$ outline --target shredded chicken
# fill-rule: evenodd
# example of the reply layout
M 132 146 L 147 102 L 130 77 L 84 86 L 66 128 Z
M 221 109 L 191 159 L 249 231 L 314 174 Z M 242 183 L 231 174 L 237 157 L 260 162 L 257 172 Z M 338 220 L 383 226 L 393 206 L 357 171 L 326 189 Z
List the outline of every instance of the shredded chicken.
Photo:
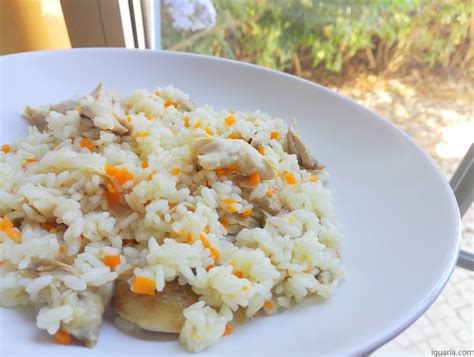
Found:
M 97 341 L 99 331 L 104 311 L 112 294 L 113 288 L 113 283 L 108 283 L 99 288 L 88 287 L 82 291 L 75 291 L 65 286 L 61 278 L 67 275 L 79 276 L 75 269 L 71 266 L 56 260 L 37 259 L 31 262 L 27 269 L 24 271 L 24 275 L 31 278 L 36 278 L 40 276 L 48 274 L 53 276 L 53 282 L 48 289 L 43 289 L 41 293 L 47 302 L 48 307 L 55 307 L 66 304 L 70 305 L 73 309 L 73 318 L 70 322 L 61 324 L 61 330 L 70 334 L 78 340 L 83 342 L 88 347 L 94 347 Z
M 26 105 L 24 112 L 24 116 L 36 127 L 41 131 L 43 130 L 47 123 L 46 120 L 48 113 L 52 111 L 64 114 L 69 111 L 77 108 L 79 104 L 76 100 L 67 100 L 56 104 L 51 105 L 44 109 L 36 109 Z
M 301 138 L 298 134 L 296 130 L 296 123 L 294 119 L 290 124 L 287 134 L 288 150 L 290 154 L 295 154 L 298 158 L 300 165 L 304 168 L 310 170 L 320 170 L 324 168 L 324 165 L 321 165 L 312 155 L 310 149 L 306 146 Z
M 92 104 L 83 106 L 80 113 L 82 118 L 88 119 L 92 121 L 97 128 L 104 130 L 109 130 L 119 135 L 124 135 L 130 130 L 130 126 L 126 119 L 112 112 L 108 103 L 99 99 Z
M 132 274 L 132 270 L 122 273 L 117 280 L 116 288 L 112 300 L 112 308 L 119 316 L 133 323 L 143 329 L 158 332 L 179 333 L 185 321 L 182 311 L 189 306 L 198 301 L 198 296 L 191 289 L 190 285 L 179 285 L 177 281 L 167 282 L 162 292 L 156 292 L 154 296 L 149 295 L 137 294 L 131 291 L 128 281 Z
M 206 170 L 215 170 L 221 168 L 226 168 L 232 165 L 237 165 L 236 173 L 247 175 L 257 172 L 262 180 L 268 180 L 274 178 L 275 172 L 270 164 L 256 149 L 246 142 L 242 140 L 224 139 L 204 136 L 195 140 L 193 147 L 199 164 Z

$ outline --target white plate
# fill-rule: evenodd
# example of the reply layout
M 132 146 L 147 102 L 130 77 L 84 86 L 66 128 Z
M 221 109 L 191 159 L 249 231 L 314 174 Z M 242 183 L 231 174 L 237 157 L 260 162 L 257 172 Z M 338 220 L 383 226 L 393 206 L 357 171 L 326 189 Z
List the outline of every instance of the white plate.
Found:
M 348 276 L 330 301 L 319 303 L 311 300 L 271 317 L 255 319 L 222 340 L 206 354 L 261 354 L 265 353 L 308 354 L 360 354 L 372 351 L 401 332 L 417 319 L 433 302 L 445 285 L 456 262 L 459 247 L 460 219 L 454 196 L 446 180 L 430 158 L 411 140 L 387 121 L 352 101 L 313 83 L 285 74 L 238 62 L 190 54 L 112 49 L 82 49 L 75 50 L 27 53 L 1 57 L 1 96 L 0 143 L 11 143 L 25 136 L 27 126 L 20 116 L 25 104 L 38 105 L 58 101 L 74 95 L 87 93 L 100 81 L 124 94 L 136 88 L 149 88 L 173 84 L 188 93 L 200 103 L 207 103 L 219 108 L 246 110 L 261 110 L 286 119 L 297 118 L 298 126 L 332 176 L 331 187 L 335 197 L 336 210 L 345 232 L 342 254 Z M 103 325 L 98 344 L 94 351 L 78 346 L 61 346 L 53 344 L 44 331 L 36 329 L 32 315 L 1 308 L 1 351 L 5 353 L 142 354 L 167 354 L 184 353 L 173 336 L 144 333 L 137 337 L 128 336 L 114 327 L 109 319 Z

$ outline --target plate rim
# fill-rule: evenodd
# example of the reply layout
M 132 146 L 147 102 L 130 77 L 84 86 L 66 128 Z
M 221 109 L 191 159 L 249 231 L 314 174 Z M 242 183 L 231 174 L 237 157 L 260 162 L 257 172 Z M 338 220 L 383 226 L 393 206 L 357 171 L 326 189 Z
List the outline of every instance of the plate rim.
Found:
M 341 353 L 351 355 L 365 355 L 371 353 L 400 334 L 415 322 L 436 300 L 444 289 L 455 267 L 459 255 L 461 239 L 461 218 L 456 199 L 447 179 L 433 159 L 429 156 L 427 152 L 406 133 L 397 127 L 391 122 L 372 110 L 341 94 L 318 83 L 283 72 L 267 68 L 255 64 L 219 57 L 185 52 L 162 50 L 133 49 L 113 47 L 107 48 L 102 47 L 90 48 L 84 48 L 62 49 L 24 52 L 4 55 L 0 56 L 0 66 L 3 66 L 4 61 L 13 61 L 17 58 L 25 58 L 61 54 L 72 55 L 79 52 L 88 52 L 94 54 L 105 52 L 133 53 L 147 56 L 184 57 L 201 59 L 210 62 L 220 62 L 232 66 L 236 66 L 253 70 L 266 72 L 270 75 L 282 77 L 288 80 L 296 81 L 306 85 L 312 86 L 327 95 L 334 96 L 343 101 L 358 108 L 367 115 L 371 117 L 370 120 L 375 120 L 399 135 L 428 163 L 430 168 L 441 182 L 447 193 L 456 224 L 453 228 L 453 236 L 454 244 L 451 255 L 447 261 L 444 269 L 435 283 L 425 296 L 404 315 L 365 342 L 357 344 Z M 3 88 L 4 80 L 1 85 Z

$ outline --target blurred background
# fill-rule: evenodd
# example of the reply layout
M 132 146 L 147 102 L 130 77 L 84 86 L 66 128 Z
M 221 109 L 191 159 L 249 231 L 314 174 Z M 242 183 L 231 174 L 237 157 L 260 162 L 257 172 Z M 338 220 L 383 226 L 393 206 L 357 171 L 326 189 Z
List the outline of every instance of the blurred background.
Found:
M 181 51 L 224 57 L 252 63 L 289 73 L 319 83 L 355 100 L 377 112 L 406 132 L 426 150 L 450 179 L 474 139 L 474 2 L 470 0 L 273 0 L 0 0 L 0 51 L 2 55 L 16 52 L 77 47 L 119 47 Z M 431 349 L 473 349 L 474 333 L 473 328 L 474 274 L 458 267 L 440 298 L 417 322 L 393 341 L 376 351 L 374 355 L 397 354 L 431 354 Z M 474 207 L 464 215 L 462 248 L 472 251 L 474 239 Z

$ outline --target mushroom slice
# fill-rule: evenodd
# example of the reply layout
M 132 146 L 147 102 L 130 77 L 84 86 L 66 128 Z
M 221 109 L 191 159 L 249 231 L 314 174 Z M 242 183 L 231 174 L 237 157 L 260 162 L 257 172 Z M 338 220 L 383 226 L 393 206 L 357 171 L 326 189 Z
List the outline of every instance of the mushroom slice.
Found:
M 131 277 L 132 271 L 130 270 L 120 275 L 117 282 L 114 294 L 112 298 L 112 308 L 119 316 L 146 330 L 158 332 L 179 333 L 185 321 L 183 310 L 198 301 L 198 297 L 188 285 L 179 285 L 177 281 L 167 282 L 163 290 L 152 295 L 137 294 L 131 291 L 130 286 L 127 280 Z
M 103 314 L 112 294 L 113 288 L 113 282 L 110 282 L 100 287 L 84 287 L 84 289 L 79 291 L 68 288 L 64 282 L 67 276 L 79 277 L 77 271 L 71 266 L 59 261 L 43 259 L 37 259 L 32 261 L 28 267 L 24 272 L 24 275 L 30 278 L 36 278 L 45 275 L 53 275 L 53 281 L 49 289 L 44 289 L 40 292 L 46 299 L 49 307 L 54 307 L 67 304 L 73 309 L 73 319 L 66 323 L 61 323 L 61 330 L 70 334 L 78 340 L 83 342 L 88 347 L 94 347 L 97 341 L 98 336 Z
M 324 169 L 324 165 L 321 165 L 312 155 L 309 148 L 305 145 L 303 141 L 296 131 L 296 123 L 293 119 L 289 126 L 287 134 L 288 150 L 289 154 L 295 154 L 298 158 L 300 165 L 304 168 L 310 170 L 320 170 Z
M 242 140 L 225 139 L 208 136 L 202 136 L 194 141 L 193 146 L 199 164 L 206 170 L 215 170 L 221 168 L 226 168 L 237 163 L 237 173 L 249 175 L 255 172 L 259 173 L 261 179 L 268 180 L 274 178 L 275 173 L 271 165 L 256 149 L 246 142 Z

